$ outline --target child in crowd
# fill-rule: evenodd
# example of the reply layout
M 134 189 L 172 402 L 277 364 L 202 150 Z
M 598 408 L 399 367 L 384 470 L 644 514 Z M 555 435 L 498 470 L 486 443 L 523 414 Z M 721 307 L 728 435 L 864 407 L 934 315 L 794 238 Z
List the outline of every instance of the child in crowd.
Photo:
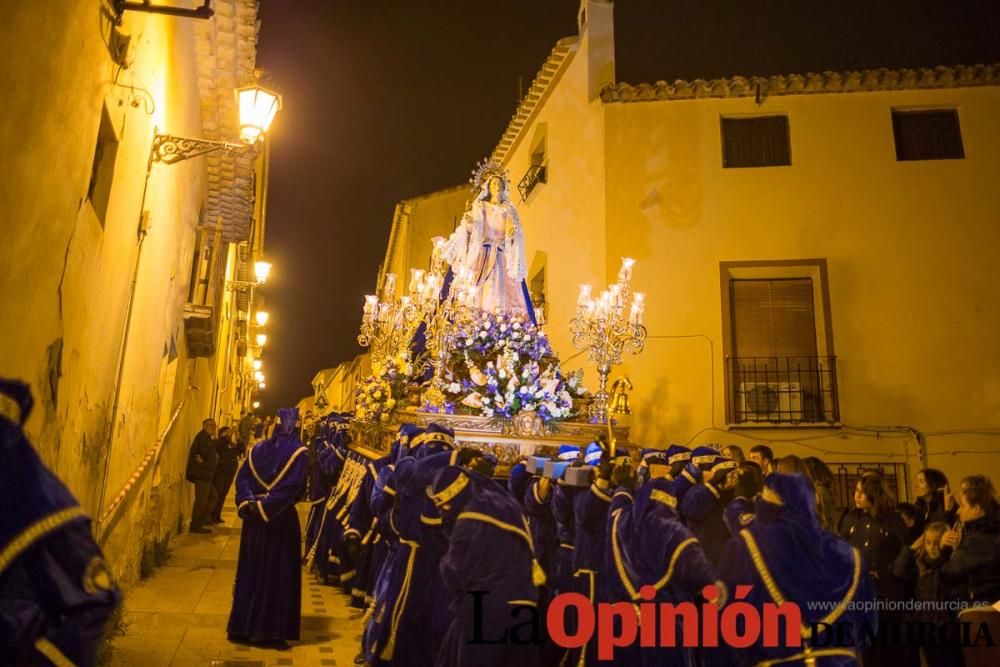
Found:
M 942 580 L 940 570 L 948 558 L 942 553 L 941 543 L 942 537 L 948 529 L 947 523 L 939 522 L 931 522 L 924 530 L 922 535 L 906 548 L 902 549 L 894 565 L 894 575 L 909 584 L 916 600 L 925 603 L 939 603 L 940 608 L 922 608 L 913 612 L 910 621 L 933 624 L 939 626 L 954 620 L 951 613 L 945 609 L 944 602 L 948 597 L 948 588 Z M 961 656 L 956 648 L 944 646 L 923 646 L 921 649 L 928 667 L 934 667 L 960 664 Z

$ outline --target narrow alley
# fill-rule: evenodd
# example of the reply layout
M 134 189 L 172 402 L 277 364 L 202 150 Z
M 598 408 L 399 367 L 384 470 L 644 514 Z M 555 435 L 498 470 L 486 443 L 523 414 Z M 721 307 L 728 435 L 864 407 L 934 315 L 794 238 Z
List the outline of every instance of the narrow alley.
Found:
M 172 542 L 169 560 L 150 577 L 128 593 L 124 602 L 127 635 L 115 639 L 112 665 L 124 667 L 177 667 L 200 666 L 257 667 L 280 665 L 339 667 L 351 665 L 360 645 L 361 611 L 350 608 L 348 597 L 332 587 L 320 585 L 311 574 L 304 573 L 302 584 L 302 629 L 300 641 L 291 643 L 291 649 L 282 651 L 234 644 L 226 640 L 226 629 L 239 550 L 241 524 L 230 498 L 223 513 L 224 524 L 214 527 L 211 535 L 185 534 Z M 300 515 L 307 506 L 299 505 Z

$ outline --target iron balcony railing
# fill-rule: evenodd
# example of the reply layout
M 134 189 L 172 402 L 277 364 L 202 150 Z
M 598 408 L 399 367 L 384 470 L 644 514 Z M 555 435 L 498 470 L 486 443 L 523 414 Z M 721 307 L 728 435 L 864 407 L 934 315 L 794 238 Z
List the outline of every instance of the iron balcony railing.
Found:
M 540 165 L 532 165 L 517 186 L 522 200 L 526 200 L 531 193 L 538 184 L 547 182 L 547 167 Z
M 777 424 L 781 425 L 838 424 L 840 420 L 835 357 L 806 356 L 802 357 L 730 357 L 726 359 L 729 393 L 729 423 L 734 424 Z

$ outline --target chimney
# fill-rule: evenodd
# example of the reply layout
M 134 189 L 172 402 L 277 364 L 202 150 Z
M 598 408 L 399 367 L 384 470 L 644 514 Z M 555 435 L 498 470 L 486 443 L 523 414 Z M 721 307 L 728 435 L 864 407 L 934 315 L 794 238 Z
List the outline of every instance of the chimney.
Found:
M 588 82 L 588 102 L 596 99 L 605 85 L 615 83 L 615 63 L 613 5 L 612 0 L 581 0 L 578 16 L 578 25 L 580 40 L 580 52 L 586 59 Z

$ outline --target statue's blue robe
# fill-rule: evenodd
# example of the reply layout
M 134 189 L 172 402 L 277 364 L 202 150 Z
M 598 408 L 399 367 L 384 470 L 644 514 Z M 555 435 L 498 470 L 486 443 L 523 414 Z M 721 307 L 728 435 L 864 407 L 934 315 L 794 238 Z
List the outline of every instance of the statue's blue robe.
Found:
M 822 530 L 815 515 L 815 495 L 807 481 L 797 475 L 774 474 L 768 478 L 766 485 L 775 487 L 784 500 L 781 507 L 758 499 L 755 519 L 727 542 L 720 563 L 720 574 L 730 591 L 730 603 L 737 585 L 751 585 L 750 594 L 743 599 L 761 611 L 765 604 L 778 602 L 774 596 L 798 604 L 805 628 L 817 621 L 848 624 L 852 637 L 860 638 L 862 623 L 870 623 L 873 632 L 877 625 L 876 613 L 863 607 L 872 605 L 875 595 L 867 567 L 860 553 L 841 538 Z M 765 647 L 760 642 L 739 652 L 739 664 L 754 665 L 763 661 L 776 660 L 791 667 L 802 667 L 806 664 L 806 641 L 803 647 Z M 850 647 L 823 646 L 827 640 L 821 636 L 809 652 L 818 667 L 833 667 L 859 664 Z M 842 604 L 836 613 L 830 608 Z
M 451 622 L 436 661 L 437 667 L 490 666 L 532 667 L 539 664 L 539 647 L 531 642 L 530 620 L 533 613 L 538 614 L 539 591 L 533 580 L 533 558 L 532 541 L 523 511 L 510 495 L 485 477 L 470 473 L 476 486 L 472 497 L 458 512 L 450 531 L 447 553 L 439 564 L 444 582 L 453 593 L 450 609 Z M 498 640 L 514 625 L 528 623 L 517 637 L 526 643 L 473 644 L 475 633 L 473 591 L 483 591 L 479 606 L 481 635 L 485 640 Z M 542 627 L 544 619 L 538 615 L 538 628 Z
M 715 581 L 714 567 L 705 555 L 698 541 L 680 521 L 670 494 L 669 484 L 661 480 L 652 480 L 638 489 L 633 503 L 621 503 L 609 512 L 608 542 L 605 553 L 605 601 L 637 603 L 641 586 L 652 585 L 656 591 L 653 602 L 676 604 L 694 601 L 704 586 Z M 641 648 L 637 645 L 616 651 L 615 664 L 674 667 L 684 667 L 694 664 L 693 651 L 677 647 Z M 675 631 L 679 642 L 682 635 L 679 621 Z
M 61 655 L 76 665 L 92 665 L 103 636 L 103 625 L 121 598 L 91 532 L 90 521 L 66 487 L 44 465 L 21 429 L 21 424 L 31 410 L 29 387 L 19 382 L 0 380 L 0 485 L 4 498 L 0 518 L 0 600 L 0 664 L 20 665 L 49 664 L 42 656 Z
M 236 500 L 238 508 L 250 503 L 257 504 L 259 516 L 253 515 L 243 521 L 232 608 L 227 629 L 229 636 L 253 641 L 294 640 L 299 639 L 301 596 L 301 536 L 299 519 L 294 504 L 301 495 L 306 481 L 308 461 L 307 451 L 294 433 L 260 441 L 249 453 L 236 477 Z

